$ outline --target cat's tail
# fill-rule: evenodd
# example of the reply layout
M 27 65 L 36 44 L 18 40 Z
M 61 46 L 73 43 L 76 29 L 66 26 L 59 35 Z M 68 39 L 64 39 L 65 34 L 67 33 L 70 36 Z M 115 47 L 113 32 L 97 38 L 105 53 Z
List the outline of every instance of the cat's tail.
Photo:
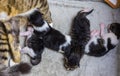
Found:
M 92 13 L 94 9 L 92 9 L 92 10 L 84 12 L 85 16 L 86 16 Z
M 26 63 L 22 63 L 15 65 L 11 67 L 8 67 L 0 71 L 0 76 L 20 76 L 20 74 L 27 74 L 31 71 L 31 67 L 32 68 L 30 64 Z
M 94 9 L 88 10 L 89 9 L 85 9 L 83 10 L 82 10 L 78 12 L 78 16 L 80 16 L 80 18 L 83 18 L 92 13 Z

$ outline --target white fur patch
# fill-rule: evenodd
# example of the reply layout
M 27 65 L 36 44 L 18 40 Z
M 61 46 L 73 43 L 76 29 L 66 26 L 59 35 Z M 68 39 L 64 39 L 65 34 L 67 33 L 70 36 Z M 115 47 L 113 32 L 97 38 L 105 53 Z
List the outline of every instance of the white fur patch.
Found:
M 47 22 L 45 21 L 44 20 L 44 24 L 40 27 L 33 26 L 34 29 L 40 32 L 45 31 L 47 31 L 47 28 L 49 28 L 49 26 Z
M 0 20 L 6 20 L 4 19 L 8 18 L 8 16 L 6 12 L 1 12 L 0 15 Z
M 18 16 L 28 16 L 29 17 L 34 11 L 38 11 L 38 9 L 36 8 L 34 8 L 28 11 L 17 15 Z
M 61 53 L 62 46 L 63 47 L 65 47 L 69 45 L 70 43 L 71 45 L 71 37 L 67 35 L 65 35 L 66 42 L 61 45 L 60 45 L 59 49 Z
M 89 47 L 92 42 L 95 44 L 97 44 L 97 38 L 98 40 L 99 36 L 93 36 L 89 41 L 85 47 L 85 52 L 88 53 L 90 52 L 90 48 Z
M 118 40 L 116 35 L 115 34 L 111 32 L 112 33 L 105 34 L 103 38 L 104 39 L 106 44 L 105 45 L 107 48 L 107 39 L 110 38 L 111 40 L 111 44 L 116 45 L 118 44 L 119 40 Z
M 33 50 L 34 49 L 32 49 L 28 47 L 24 47 L 21 51 L 21 53 L 26 54 L 27 54 L 32 57 L 35 57 L 36 55 Z
M 49 23 L 50 26 L 53 27 L 53 23 Z
M 65 52 L 62 50 L 57 51 L 63 54 Z
M 20 63 L 16 63 L 11 59 L 10 58 L 9 66 L 11 67 L 18 64 Z

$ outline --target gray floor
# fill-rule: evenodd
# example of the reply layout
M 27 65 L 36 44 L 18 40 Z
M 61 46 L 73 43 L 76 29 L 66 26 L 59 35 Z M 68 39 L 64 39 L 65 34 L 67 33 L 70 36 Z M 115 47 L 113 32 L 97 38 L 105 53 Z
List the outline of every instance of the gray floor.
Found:
M 76 0 L 79 1 L 94 1 L 99 2 L 99 1 L 103 2 L 105 0 Z
M 77 69 L 73 71 L 66 71 L 63 66 L 63 59 L 62 61 L 63 56 L 59 53 L 58 53 L 46 48 L 43 54 L 42 58 L 42 62 L 38 65 L 33 67 L 33 68 L 30 74 L 23 76 L 119 76 L 117 72 L 117 62 L 118 56 L 117 52 L 117 48 L 114 49 L 109 52 L 109 53 L 102 57 L 98 58 L 87 56 L 85 55 L 80 62 L 80 68 Z M 49 2 L 50 8 L 52 15 L 52 16 L 54 23 L 54 28 L 58 29 L 59 30 L 64 34 L 68 34 L 69 31 L 71 26 L 71 22 L 73 18 L 77 13 L 79 11 L 84 8 L 93 9 L 94 9 L 94 12 L 88 16 L 91 22 L 91 30 L 94 29 L 99 29 L 99 26 L 97 26 L 101 23 L 109 24 L 113 22 L 120 22 L 120 17 L 119 12 L 120 14 L 120 9 L 113 9 L 109 7 L 109 6 L 104 3 L 100 2 L 93 2 L 81 1 L 57 0 L 48 0 Z M 29 61 L 29 58 L 25 55 L 23 55 L 23 61 Z
M 66 1 L 88 1 L 99 2 L 104 2 L 104 0 L 63 0 Z M 56 1 L 60 1 L 62 0 L 58 0 Z

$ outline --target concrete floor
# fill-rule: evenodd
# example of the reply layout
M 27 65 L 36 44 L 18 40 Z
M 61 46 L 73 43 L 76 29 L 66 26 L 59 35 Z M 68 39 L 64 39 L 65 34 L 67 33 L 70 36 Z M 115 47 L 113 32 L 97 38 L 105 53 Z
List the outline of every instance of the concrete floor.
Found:
M 89 1 L 100 2 L 104 2 L 104 0 L 63 0 L 64 1 Z M 57 0 L 57 1 L 61 1 L 61 0 Z
M 96 58 L 97 57 L 92 57 L 84 55 L 84 56 L 80 62 L 80 67 L 73 71 L 66 71 L 64 67 L 63 66 L 63 59 L 62 61 L 63 56 L 61 54 L 46 48 L 43 54 L 41 63 L 38 65 L 33 67 L 33 68 L 30 74 L 23 76 L 119 76 L 117 71 L 119 68 L 117 70 L 118 65 L 117 64 L 118 58 L 120 59 L 118 56 L 117 48 L 114 49 L 109 52 L 109 53 L 102 57 Z M 100 2 L 75 1 L 61 0 L 47 0 L 49 1 L 50 9 L 52 14 L 52 18 L 54 22 L 54 28 L 55 28 L 65 34 L 68 34 L 69 30 L 70 30 L 71 24 L 73 18 L 77 13 L 79 11 L 84 8 L 93 9 L 94 9 L 94 12 L 88 16 L 91 22 L 91 30 L 94 29 L 99 29 L 99 26 L 98 26 L 100 23 L 109 24 L 113 22 L 119 22 L 120 24 L 120 9 L 113 9 L 109 7 L 109 6 L 104 3 Z M 24 54 L 22 60 L 24 61 L 28 61 L 29 63 L 29 58 L 25 55 Z
M 99 1 L 103 2 L 105 0 L 75 0 L 78 1 L 92 1 L 99 2 Z

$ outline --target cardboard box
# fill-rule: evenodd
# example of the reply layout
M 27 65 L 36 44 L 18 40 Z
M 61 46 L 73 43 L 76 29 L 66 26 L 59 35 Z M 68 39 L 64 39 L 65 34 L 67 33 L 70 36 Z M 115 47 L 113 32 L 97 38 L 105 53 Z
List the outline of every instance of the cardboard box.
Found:
M 120 6 L 120 0 L 105 0 L 105 2 L 109 4 L 112 8 L 119 8 Z

